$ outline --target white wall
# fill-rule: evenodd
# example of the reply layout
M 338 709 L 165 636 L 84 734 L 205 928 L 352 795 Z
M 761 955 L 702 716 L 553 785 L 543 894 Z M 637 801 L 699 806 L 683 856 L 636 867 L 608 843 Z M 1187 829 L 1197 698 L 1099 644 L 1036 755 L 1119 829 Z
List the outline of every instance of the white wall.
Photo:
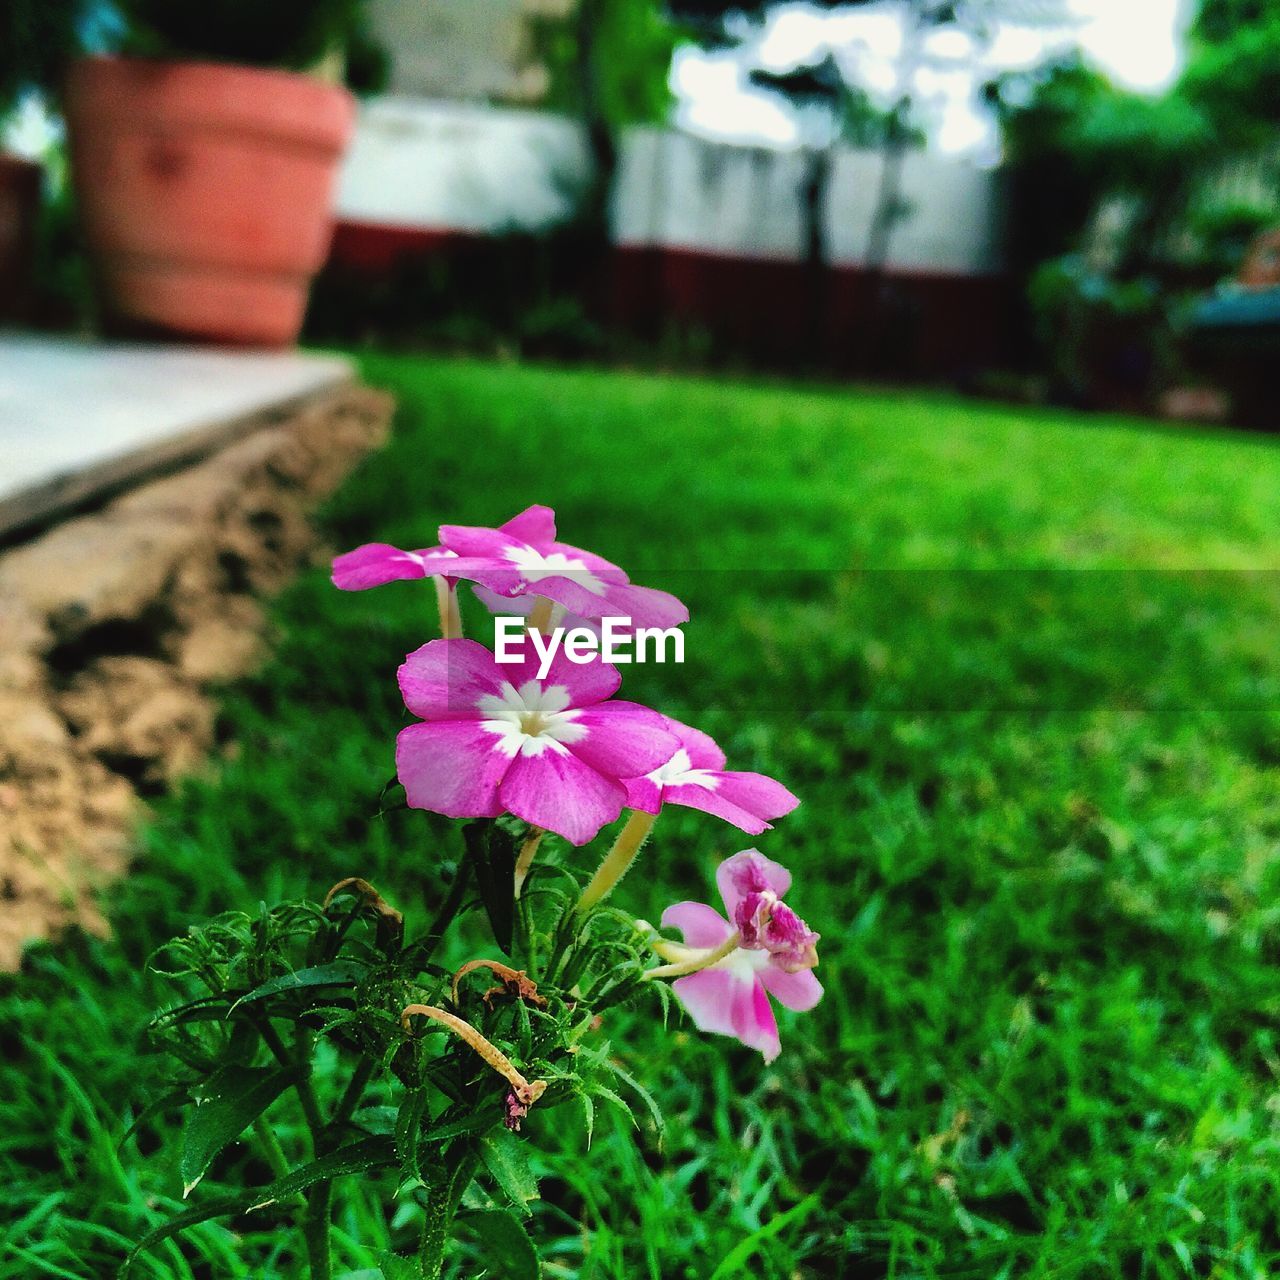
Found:
M 342 175 L 338 204 L 340 217 L 398 226 L 478 232 L 544 226 L 570 211 L 573 187 L 586 173 L 587 152 L 578 129 L 569 121 L 549 114 L 409 98 L 382 98 L 363 105 L 357 136 Z M 614 213 L 617 242 L 631 246 L 669 246 L 737 256 L 794 260 L 802 254 L 803 234 L 799 197 L 804 165 L 797 152 L 722 146 L 669 130 L 645 128 L 630 130 L 624 139 Z M 969 275 L 990 273 L 1000 268 L 1000 205 L 998 176 L 963 162 L 914 152 L 904 170 L 904 194 L 912 209 L 894 231 L 890 265 L 902 269 Z M 856 266 L 865 248 L 879 174 L 879 156 L 869 152 L 841 151 L 837 156 L 827 214 L 829 242 L 836 262 Z
M 551 114 L 492 108 L 482 105 L 385 96 L 362 104 L 355 138 L 341 173 L 337 201 L 338 217 L 397 226 L 482 232 L 514 227 L 539 228 L 564 217 L 573 209 L 572 189 L 586 171 L 587 153 L 582 137 L 573 123 Z

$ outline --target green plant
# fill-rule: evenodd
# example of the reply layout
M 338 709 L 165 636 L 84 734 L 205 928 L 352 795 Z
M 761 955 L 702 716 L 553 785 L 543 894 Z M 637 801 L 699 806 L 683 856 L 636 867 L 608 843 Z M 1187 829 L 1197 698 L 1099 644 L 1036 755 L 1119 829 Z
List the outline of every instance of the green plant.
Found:
M 0 123 L 13 110 L 22 96 L 30 91 L 55 92 L 67 62 L 80 50 L 79 27 L 88 6 L 84 0 L 7 0 L 0 8 Z
M 337 58 L 356 89 L 377 89 L 385 75 L 385 56 L 373 41 L 368 27 L 367 0 L 236 0 L 215 0 L 198 4 L 175 3 L 171 0 L 117 0 L 125 25 L 122 43 L 126 51 L 146 56 L 187 57 L 308 71 Z

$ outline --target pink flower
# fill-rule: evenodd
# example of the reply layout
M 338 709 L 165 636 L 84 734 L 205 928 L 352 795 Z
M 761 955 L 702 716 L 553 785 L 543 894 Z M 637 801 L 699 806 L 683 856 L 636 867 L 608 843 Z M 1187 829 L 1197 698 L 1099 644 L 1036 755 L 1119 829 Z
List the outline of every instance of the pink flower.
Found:
M 556 540 L 555 513 L 545 506 L 532 506 L 498 528 L 445 525 L 439 530 L 442 544 L 461 558 L 457 575 L 509 599 L 528 594 L 542 596 L 581 618 L 630 617 L 637 626 L 673 627 L 689 620 L 686 607 L 667 592 L 631 584 L 623 570 L 593 553 Z
M 441 561 L 460 559 L 455 551 L 440 546 L 412 551 L 405 551 L 385 543 L 369 543 L 336 557 L 332 566 L 332 582 L 341 590 L 362 590 L 399 580 L 420 579 L 434 576 L 463 577 L 463 573 L 445 573 Z M 539 536 L 547 531 L 547 522 L 541 514 L 547 508 L 532 508 L 508 522 L 495 531 L 514 538 Z M 457 568 L 483 568 L 483 564 L 467 566 L 460 563 Z M 550 535 L 554 536 L 553 516 Z
M 770 995 L 792 1010 L 807 1011 L 815 1006 L 824 990 L 811 970 L 817 965 L 816 935 L 781 899 L 791 886 L 791 873 L 755 850 L 745 850 L 728 859 L 717 869 L 717 881 L 729 920 L 710 906 L 693 902 L 677 903 L 664 912 L 661 924 L 682 930 L 685 948 L 657 945 L 661 955 L 677 954 L 681 960 L 696 963 L 698 950 L 710 957 L 717 951 L 724 951 L 736 934 L 737 946 L 706 967 L 678 978 L 672 987 L 698 1028 L 704 1031 L 732 1036 L 763 1054 L 766 1063 L 774 1061 L 781 1047 Z
M 672 753 L 674 741 L 657 712 L 627 701 L 608 701 L 622 681 L 616 668 L 597 659 L 587 664 L 572 663 L 559 650 L 543 680 L 536 679 L 536 655 L 519 664 L 498 664 L 490 652 L 474 640 L 434 640 L 409 655 L 397 674 L 406 707 L 423 721 L 403 729 L 397 737 L 396 766 L 410 805 L 455 817 L 496 817 L 506 811 L 581 845 L 619 815 L 627 794 L 621 779 L 652 768 Z
M 656 815 L 664 804 L 681 805 L 711 813 L 755 836 L 770 828 L 770 820 L 790 813 L 799 803 L 799 799 L 780 783 L 760 773 L 725 771 L 725 754 L 707 734 L 666 717 L 666 726 L 679 741 L 679 749 L 659 768 L 642 777 L 627 780 L 627 807 Z
M 331 580 L 339 589 L 351 591 L 368 589 L 398 580 L 420 579 L 438 575 L 444 576 L 442 561 L 457 559 L 456 554 L 439 546 L 409 552 L 387 544 L 369 543 L 336 557 L 333 562 Z

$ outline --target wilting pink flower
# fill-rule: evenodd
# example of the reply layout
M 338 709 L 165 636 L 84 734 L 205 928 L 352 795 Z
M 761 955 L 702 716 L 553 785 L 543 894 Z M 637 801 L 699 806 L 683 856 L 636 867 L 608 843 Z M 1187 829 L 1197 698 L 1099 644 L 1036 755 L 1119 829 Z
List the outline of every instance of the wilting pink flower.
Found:
M 663 591 L 631 584 L 623 569 L 592 553 L 556 540 L 554 511 L 544 506 L 532 506 L 498 528 L 446 525 L 440 528 L 441 543 L 460 557 L 457 575 L 508 598 L 530 595 L 545 597 L 581 618 L 626 617 L 639 626 L 673 627 L 688 621 L 688 611 L 678 599 Z
M 707 734 L 666 717 L 666 725 L 679 741 L 679 749 L 661 766 L 647 775 L 627 781 L 627 807 L 656 815 L 664 804 L 682 805 L 714 814 L 754 836 L 770 828 L 770 820 L 791 812 L 800 802 L 782 783 L 755 772 L 725 771 L 725 754 Z
M 781 1047 L 770 995 L 792 1010 L 805 1011 L 815 1006 L 824 990 L 811 970 L 816 966 L 818 937 L 781 899 L 791 886 L 791 873 L 755 850 L 745 850 L 724 861 L 717 870 L 717 881 L 729 920 L 710 906 L 693 902 L 677 903 L 664 912 L 661 924 L 682 930 L 686 948 L 711 954 L 737 936 L 738 945 L 714 964 L 677 979 L 672 987 L 698 1028 L 704 1031 L 732 1036 L 762 1053 L 766 1062 L 773 1062 Z
M 658 713 L 628 701 L 608 701 L 622 681 L 616 668 L 597 659 L 585 664 L 573 663 L 559 650 L 544 679 L 537 679 L 538 659 L 532 652 L 524 663 L 499 665 L 488 650 L 471 639 L 434 640 L 408 656 L 397 675 L 406 706 L 423 721 L 399 732 L 396 749 L 397 772 L 411 806 L 455 817 L 496 817 L 506 811 L 582 845 L 619 814 L 627 794 L 621 778 L 649 770 L 670 756 L 675 744 Z

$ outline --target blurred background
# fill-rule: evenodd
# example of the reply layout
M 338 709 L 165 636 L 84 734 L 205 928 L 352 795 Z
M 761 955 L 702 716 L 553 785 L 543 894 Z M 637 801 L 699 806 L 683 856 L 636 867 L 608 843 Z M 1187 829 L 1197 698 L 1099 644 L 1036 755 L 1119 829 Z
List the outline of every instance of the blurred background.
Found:
M 0 21 L 0 304 L 6 321 L 46 330 L 167 332 L 214 341 L 278 345 L 295 339 L 303 295 L 282 299 L 278 276 L 316 277 L 304 328 L 307 340 L 673 367 L 751 369 L 946 385 L 990 397 L 1270 425 L 1267 373 L 1280 323 L 1280 5 L 1270 0 L 874 0 L 828 4 L 743 0 L 291 0 L 263 8 L 240 0 L 185 6 L 154 0 L 5 0 Z M 291 102 L 252 81 L 181 79 L 207 62 L 304 72 L 318 92 Z M 226 146 L 209 113 L 226 108 L 259 150 L 248 159 L 225 156 L 201 187 L 199 156 Z M 208 292 L 212 262 L 237 277 L 233 294 L 182 310 L 172 295 Z M 360 95 L 353 128 L 344 114 L 342 83 Z M 136 142 L 140 118 L 155 125 L 145 148 Z

